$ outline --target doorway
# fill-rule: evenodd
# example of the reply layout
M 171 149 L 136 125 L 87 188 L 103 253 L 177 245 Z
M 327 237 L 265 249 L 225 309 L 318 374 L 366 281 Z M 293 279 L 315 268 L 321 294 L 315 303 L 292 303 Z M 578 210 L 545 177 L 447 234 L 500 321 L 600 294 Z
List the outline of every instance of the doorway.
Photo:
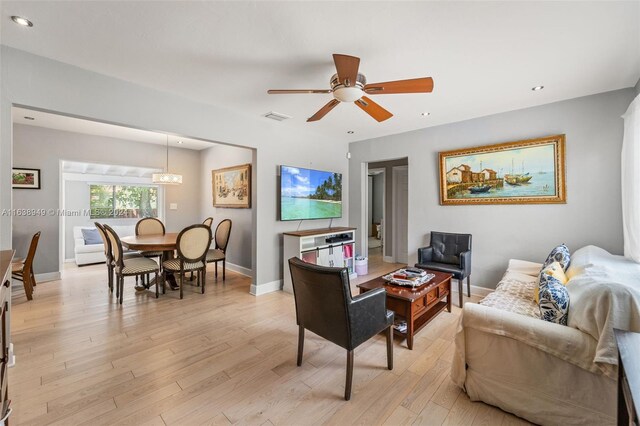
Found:
M 368 163 L 366 170 L 366 201 L 362 208 L 367 212 L 362 218 L 368 222 L 361 227 L 367 231 L 367 238 L 363 241 L 367 246 L 370 268 L 375 268 L 385 263 L 407 263 L 408 257 L 408 158 L 397 159 Z
M 370 261 L 382 261 L 384 248 L 384 220 L 386 200 L 385 199 L 385 176 L 386 178 L 385 168 L 368 169 L 368 191 L 367 232 L 368 254 Z

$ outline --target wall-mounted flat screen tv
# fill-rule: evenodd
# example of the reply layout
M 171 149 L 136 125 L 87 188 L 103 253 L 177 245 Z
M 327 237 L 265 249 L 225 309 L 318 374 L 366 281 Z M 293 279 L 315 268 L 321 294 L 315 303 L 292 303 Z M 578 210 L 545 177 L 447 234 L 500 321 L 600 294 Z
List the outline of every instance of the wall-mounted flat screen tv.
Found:
M 281 169 L 280 208 L 280 217 L 282 221 L 291 220 L 338 218 L 342 216 L 342 175 L 338 173 L 286 166 L 282 165 Z

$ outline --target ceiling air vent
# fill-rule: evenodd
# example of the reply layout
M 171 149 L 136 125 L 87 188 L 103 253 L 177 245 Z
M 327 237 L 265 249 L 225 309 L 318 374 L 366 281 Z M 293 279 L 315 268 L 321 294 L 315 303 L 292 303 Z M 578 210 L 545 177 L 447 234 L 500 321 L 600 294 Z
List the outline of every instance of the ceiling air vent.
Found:
M 264 117 L 274 120 L 278 121 L 282 121 L 293 117 L 287 115 L 271 111 L 265 114 L 264 113 Z

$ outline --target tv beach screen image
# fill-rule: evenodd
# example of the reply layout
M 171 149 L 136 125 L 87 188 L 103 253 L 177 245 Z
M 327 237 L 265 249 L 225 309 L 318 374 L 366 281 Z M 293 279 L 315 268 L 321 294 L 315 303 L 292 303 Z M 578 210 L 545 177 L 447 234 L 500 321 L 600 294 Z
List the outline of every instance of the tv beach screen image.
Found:
M 337 218 L 342 216 L 342 174 L 336 173 L 285 166 L 281 166 L 281 220 L 321 219 L 326 218 Z

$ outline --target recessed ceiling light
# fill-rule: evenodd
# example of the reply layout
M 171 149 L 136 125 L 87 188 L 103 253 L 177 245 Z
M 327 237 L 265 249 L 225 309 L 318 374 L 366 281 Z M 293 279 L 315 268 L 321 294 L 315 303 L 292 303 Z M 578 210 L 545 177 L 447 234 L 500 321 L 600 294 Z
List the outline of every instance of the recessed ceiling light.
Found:
M 179 141 L 178 139 L 177 144 L 183 144 L 184 142 L 180 140 Z
M 34 120 L 36 119 L 33 117 L 28 116 L 24 116 L 24 119 L 33 121 Z
M 544 86 L 540 85 L 541 86 L 536 86 L 531 89 L 533 91 L 539 91 L 544 89 Z
M 29 20 L 23 17 L 17 16 L 12 16 L 11 18 L 16 24 L 27 27 L 32 27 L 33 25 L 33 23 Z
M 350 130 L 346 132 L 349 134 L 354 134 L 354 131 Z
M 422 112 L 421 115 L 424 116 L 429 116 L 430 114 L 430 112 Z

